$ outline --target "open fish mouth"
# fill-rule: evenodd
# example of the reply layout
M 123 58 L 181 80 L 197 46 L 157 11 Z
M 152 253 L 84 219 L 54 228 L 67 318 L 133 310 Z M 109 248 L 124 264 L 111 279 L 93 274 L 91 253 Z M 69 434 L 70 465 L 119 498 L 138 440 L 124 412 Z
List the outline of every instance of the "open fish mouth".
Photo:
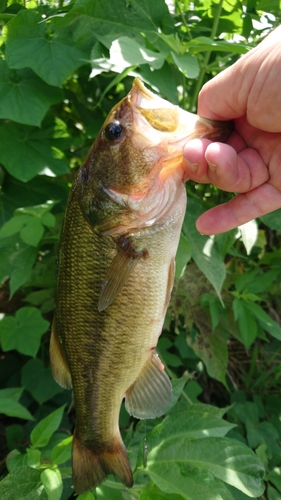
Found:
M 174 105 L 147 89 L 139 78 L 136 78 L 133 83 L 132 89 L 128 96 L 131 103 L 145 118 L 146 120 L 153 129 L 163 133 L 159 136 L 159 140 L 163 139 L 166 133 L 173 137 L 169 142 L 175 144 L 180 142 L 177 147 L 183 147 L 184 143 L 189 139 L 202 137 L 213 140 L 224 142 L 230 134 L 233 129 L 233 122 L 225 121 L 217 121 L 208 119 L 182 109 L 178 106 Z

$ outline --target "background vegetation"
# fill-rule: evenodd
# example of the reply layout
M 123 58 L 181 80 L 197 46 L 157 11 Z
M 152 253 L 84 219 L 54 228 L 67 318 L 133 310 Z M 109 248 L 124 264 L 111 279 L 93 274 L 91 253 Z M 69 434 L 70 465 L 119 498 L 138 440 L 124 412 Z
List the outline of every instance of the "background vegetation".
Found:
M 280 6 L 278 0 L 144 0 L 0 0 L 1 45 L 0 72 L 0 253 L 1 358 L 0 365 L 0 427 L 1 471 L 0 496 L 2 500 L 66 500 L 74 497 L 71 480 L 71 434 L 75 420 L 70 391 L 63 390 L 53 381 L 49 366 L 48 343 L 54 304 L 55 256 L 66 200 L 74 177 L 110 108 L 129 91 L 134 76 L 138 75 L 165 98 L 195 112 L 198 93 L 203 84 L 259 42 L 269 29 L 280 23 Z M 281 302 L 280 267 L 281 215 L 278 211 L 230 232 L 211 238 L 198 235 L 194 221 L 203 210 L 227 200 L 229 195 L 214 188 L 189 182 L 186 186 L 189 200 L 177 260 L 177 277 L 172 299 L 159 345 L 159 352 L 173 381 L 174 405 L 164 419 L 133 421 L 122 408 L 120 425 L 134 471 L 135 487 L 127 491 L 113 476 L 94 492 L 78 496 L 79 500 L 181 500 L 245 500 L 249 498 L 276 500 L 281 498 L 281 400 L 280 393 L 281 329 L 280 310 Z

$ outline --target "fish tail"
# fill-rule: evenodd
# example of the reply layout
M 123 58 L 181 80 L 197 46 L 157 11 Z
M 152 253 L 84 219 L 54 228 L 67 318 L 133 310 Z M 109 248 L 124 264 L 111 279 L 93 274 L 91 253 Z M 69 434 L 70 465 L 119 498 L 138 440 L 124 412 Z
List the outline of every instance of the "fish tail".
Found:
M 78 438 L 74 431 L 72 453 L 73 484 L 76 493 L 80 494 L 95 488 L 107 478 L 108 474 L 113 474 L 120 478 L 127 487 L 133 487 L 133 477 L 126 450 L 120 437 L 110 446 L 100 449 L 92 449 L 84 445 Z

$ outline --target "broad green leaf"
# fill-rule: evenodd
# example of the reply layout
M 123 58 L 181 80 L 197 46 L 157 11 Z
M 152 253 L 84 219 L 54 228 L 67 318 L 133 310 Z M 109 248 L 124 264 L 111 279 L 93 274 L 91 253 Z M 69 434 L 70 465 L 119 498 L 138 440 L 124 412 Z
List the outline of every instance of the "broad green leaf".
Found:
M 256 220 L 252 220 L 243 225 L 239 227 L 241 234 L 241 238 L 244 245 L 247 253 L 248 255 L 250 254 L 252 249 L 256 242 L 258 235 L 258 228 Z
M 234 439 L 224 438 L 206 437 L 208 438 L 195 440 L 186 439 L 176 440 L 172 443 L 169 441 L 164 441 L 150 452 L 148 456 L 147 471 L 154 482 L 162 489 L 164 484 L 168 489 L 164 491 L 179 492 L 178 488 L 181 483 L 182 488 L 181 494 L 185 493 L 184 498 L 189 498 L 185 491 L 189 492 L 194 476 L 194 470 L 204 473 L 207 471 L 219 479 L 235 487 L 251 497 L 259 496 L 263 493 L 264 487 L 262 480 L 263 478 L 264 470 L 256 455 L 247 447 Z M 177 486 L 177 490 L 171 490 L 172 484 Z
M 65 38 L 59 33 L 54 30 L 51 22 L 44 22 L 40 14 L 30 10 L 21 10 L 4 28 L 4 37 L 6 44 L 6 49 L 5 53 L 8 65 L 12 68 L 19 69 L 27 67 L 30 68 L 49 85 L 57 86 L 61 86 L 65 79 L 76 69 L 83 64 L 85 64 L 85 55 L 79 50 L 75 46 L 70 37 Z
M 43 484 L 48 497 L 48 500 L 60 500 L 62 494 L 63 488 L 62 478 L 59 469 L 49 469 L 47 468 L 42 472 L 40 477 Z
M 77 500 L 95 500 L 95 498 L 92 492 L 86 492 L 88 493 L 81 494 L 77 496 Z M 99 491 L 97 493 L 99 496 Z M 98 490 L 100 489 L 99 487 Z
M 182 500 L 182 496 L 174 494 L 169 493 L 169 494 L 165 493 L 158 488 L 154 483 L 150 482 L 149 484 L 143 487 L 141 492 L 140 499 L 141 500 Z
M 250 48 L 250 47 L 241 43 L 237 43 L 229 42 L 218 40 L 213 40 L 210 38 L 205 37 L 195 37 L 190 41 L 186 43 L 186 47 L 191 50 L 195 52 L 210 51 L 223 51 L 230 52 L 236 54 L 243 54 L 247 52 Z M 228 20 L 230 17 L 228 15 Z
M 10 398 L 3 397 L 2 398 L 0 394 L 1 399 L 0 402 L 0 413 L 11 417 L 14 417 L 27 420 L 34 420 L 32 416 L 28 410 L 22 405 L 16 401 Z
M 188 78 L 197 78 L 199 74 L 200 69 L 199 66 L 197 59 L 195 57 L 188 53 L 181 55 L 179 55 L 174 52 L 171 53 L 175 64 L 180 71 Z
M 17 216 L 10 219 L 1 227 L 0 232 L 0 238 L 5 238 L 15 234 L 19 232 L 24 226 L 24 225 L 32 219 L 30 215 L 24 215 L 20 217 Z
M 51 458 L 53 463 L 57 465 L 63 464 L 71 458 L 72 442 L 72 436 L 70 436 L 65 439 L 56 445 L 52 450 Z
M 0 272 L 0 279 L 1 283 L 5 278 L 10 278 L 10 296 L 12 297 L 14 293 L 19 287 L 25 283 L 30 276 L 33 267 L 37 257 L 38 252 L 36 248 L 25 244 L 19 238 L 12 241 L 7 240 L 5 247 L 1 247 Z
M 64 405 L 53 412 L 43 419 L 35 426 L 30 435 L 31 444 L 32 448 L 39 448 L 44 447 L 48 444 L 51 437 L 58 428 L 60 424 L 63 414 L 65 406 Z
M 279 340 L 281 340 L 281 328 L 258 304 L 251 302 L 247 301 L 246 303 L 245 301 L 245 306 L 253 315 L 264 329 L 274 337 L 278 339 Z
M 43 219 L 44 216 L 53 215 L 48 212 L 53 208 L 53 206 L 57 203 L 55 202 L 50 200 L 45 203 L 38 205 L 32 206 L 28 206 L 17 208 L 15 212 L 15 215 L 22 215 L 24 214 L 31 215 L 38 218 Z
M 14 388 L 12 389 L 4 389 L 0 390 L 0 413 L 8 416 L 13 417 L 19 418 L 27 420 L 34 420 L 32 416 L 28 410 L 22 405 L 18 401 L 23 391 L 23 388 Z M 1 322 L 0 324 L 0 330 L 1 328 Z
M 136 40 L 142 42 L 143 38 L 140 34 L 149 32 L 156 35 L 153 37 L 157 40 L 158 27 L 162 24 L 164 19 L 170 20 L 170 15 L 167 7 L 162 0 L 154 0 L 152 3 L 145 0 L 131 0 L 128 5 L 124 2 L 117 0 L 93 2 L 92 0 L 77 0 L 65 20 L 73 21 L 75 14 L 82 18 L 81 29 L 88 30 L 95 33 L 95 35 L 105 46 L 109 48 L 114 40 L 122 36 L 126 36 Z
M 168 100 L 172 103 L 178 105 L 178 97 L 176 80 L 175 73 L 171 65 L 165 62 L 162 68 L 158 70 L 151 71 L 151 69 L 148 65 L 144 65 L 139 68 L 139 75 L 145 83 L 149 85 L 164 98 Z
M 269 474 L 268 479 L 281 493 L 281 468 L 279 467 L 274 467 L 272 471 Z
M 280 500 L 280 491 L 278 491 L 273 487 L 269 485 L 267 489 L 268 500 Z
M 21 230 L 20 232 L 20 236 L 24 243 L 25 243 L 32 246 L 37 247 L 41 240 L 43 236 L 44 232 L 44 227 L 40 220 L 36 217 L 32 217 L 24 226 Z
M 54 227 L 56 222 L 55 216 L 51 213 L 44 213 L 42 216 L 41 220 L 44 225 L 48 227 Z
M 27 456 L 27 464 L 29 467 L 38 468 L 40 467 L 40 465 L 41 451 L 36 449 L 33 450 L 29 448 L 26 450 Z
M 43 363 L 40 359 L 31 359 L 23 366 L 22 371 L 22 376 L 21 381 L 23 386 L 34 398 L 39 404 L 41 404 L 51 399 L 56 394 L 60 393 L 63 389 L 54 381 L 51 370 L 50 366 L 45 367 Z
M 16 349 L 19 352 L 26 355 L 35 357 L 40 345 L 40 341 L 43 333 L 45 333 L 49 326 L 49 322 L 44 319 L 38 309 L 33 307 L 22 307 L 16 312 L 15 316 L 5 316 L 0 322 L 0 336 L 2 348 L 4 352 Z
M 172 386 L 173 399 L 170 409 L 169 407 L 169 411 L 175 406 L 178 400 L 181 395 L 187 382 L 192 376 L 192 374 L 187 374 L 180 378 L 171 380 Z
M 222 482 L 207 471 L 191 466 L 184 468 L 181 463 L 171 461 L 171 463 L 162 463 L 159 469 L 156 464 L 152 468 L 148 466 L 146 470 L 159 489 L 166 492 L 167 498 L 170 498 L 170 493 L 175 494 L 176 493 L 186 500 L 198 500 L 198 498 L 213 500 L 233 500 L 233 498 Z M 159 470 L 162 469 L 162 474 Z
M 209 405 L 193 405 L 180 412 L 169 415 L 160 424 L 155 427 L 147 437 L 148 445 L 150 449 L 156 446 L 161 442 L 175 441 L 187 438 L 192 439 L 203 439 L 207 437 L 223 437 L 232 429 L 237 425 L 222 420 L 221 416 L 213 415 L 209 410 Z
M 277 209 L 279 210 L 275 210 L 269 214 L 263 216 L 258 218 L 267 226 L 271 228 L 269 229 L 276 229 L 277 231 L 281 231 L 281 208 Z
M 135 41 L 129 38 L 124 36 L 114 41 L 110 49 L 110 57 L 109 62 L 112 66 L 112 70 L 115 66 L 115 71 L 122 71 L 126 68 L 132 66 L 145 64 L 149 64 L 152 68 L 157 69 L 161 68 L 168 53 L 161 53 L 152 51 L 139 44 Z
M 19 453 L 17 449 L 14 449 L 7 455 L 6 460 L 6 464 L 8 472 L 10 472 L 14 470 L 19 468 L 28 466 L 27 461 L 27 455 L 28 454 L 24 453 L 25 454 Z
M 248 349 L 255 339 L 257 334 L 257 324 L 256 320 L 254 316 L 247 306 L 249 305 L 245 301 L 235 298 L 232 305 L 235 318 L 239 325 L 239 328 L 242 340 L 245 345 L 246 349 Z
M 196 332 L 196 335 L 187 335 L 187 344 L 194 350 L 195 354 L 203 360 L 210 376 L 218 380 L 226 386 L 226 373 L 228 361 L 227 342 L 227 334 L 223 328 L 218 327 L 214 330 L 212 330 L 211 325 L 205 324 L 203 313 L 202 315 L 201 322 L 199 319 L 200 327 L 200 332 Z
M 40 126 L 40 125 L 50 106 L 63 100 L 63 95 L 59 89 L 51 87 L 44 82 L 29 69 L 15 70 L 10 69 L 5 61 L 0 60 L 0 118 L 5 119 L 9 119 L 27 125 Z M 15 141 L 15 137 L 11 138 Z
M 27 467 L 22 467 L 14 470 L 9 473 L 0 483 L 0 494 L 1 500 L 13 500 L 17 499 L 24 500 L 47 500 L 47 496 L 40 496 L 43 490 L 43 486 L 40 479 L 41 471 L 33 468 Z
M 44 130 L 12 123 L 8 123 L 0 126 L 0 161 L 11 175 L 24 182 L 28 181 L 37 175 L 44 173 L 49 174 L 62 175 L 68 172 L 68 165 L 63 153 L 53 146 L 53 142 L 51 138 L 46 138 Z
M 211 283 L 216 291 L 219 297 L 221 292 L 222 285 L 226 275 L 225 266 L 222 258 L 216 249 L 212 238 L 200 235 L 195 226 L 195 223 L 200 214 L 203 212 L 201 204 L 194 199 L 190 198 L 187 205 L 187 209 L 183 225 L 183 233 L 192 246 L 192 256 L 195 262 Z

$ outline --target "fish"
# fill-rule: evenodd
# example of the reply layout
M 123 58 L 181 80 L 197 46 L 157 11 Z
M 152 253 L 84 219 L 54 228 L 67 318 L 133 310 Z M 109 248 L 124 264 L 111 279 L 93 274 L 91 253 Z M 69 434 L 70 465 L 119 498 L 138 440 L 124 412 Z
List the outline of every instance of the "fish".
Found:
M 183 145 L 192 138 L 203 137 L 213 140 L 226 140 L 232 129 L 232 123 L 211 121 L 183 110 L 148 90 L 140 79 L 136 78 L 129 93 L 109 113 L 83 165 L 79 170 L 68 199 L 60 240 L 58 253 L 54 319 L 50 342 L 50 358 L 54 378 L 64 388 L 73 388 L 76 417 L 72 449 L 72 473 L 74 489 L 79 494 L 95 488 L 105 480 L 109 474 L 114 474 L 128 487 L 133 487 L 133 476 L 127 453 L 121 437 L 118 423 L 121 404 L 125 397 L 125 407 L 129 414 L 139 419 L 156 418 L 166 413 L 172 403 L 172 387 L 156 349 L 173 287 L 175 258 L 186 208 L 185 173 L 183 163 Z

